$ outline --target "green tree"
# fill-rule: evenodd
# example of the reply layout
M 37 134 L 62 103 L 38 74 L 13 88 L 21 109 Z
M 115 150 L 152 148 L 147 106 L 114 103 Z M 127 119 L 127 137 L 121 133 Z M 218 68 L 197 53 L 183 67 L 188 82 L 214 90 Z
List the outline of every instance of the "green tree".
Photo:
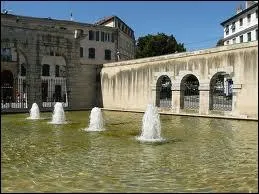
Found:
M 217 47 L 220 46 L 224 46 L 224 42 L 222 37 L 221 39 L 219 39 L 216 45 Z
M 157 35 L 153 35 L 149 34 L 145 36 L 141 37 L 138 38 L 137 43 L 136 58 L 142 58 L 147 57 L 158 56 L 167 54 L 171 54 L 177 52 L 185 52 L 186 50 L 183 43 L 177 43 L 177 42 L 173 35 L 169 36 L 163 33 L 158 33 Z

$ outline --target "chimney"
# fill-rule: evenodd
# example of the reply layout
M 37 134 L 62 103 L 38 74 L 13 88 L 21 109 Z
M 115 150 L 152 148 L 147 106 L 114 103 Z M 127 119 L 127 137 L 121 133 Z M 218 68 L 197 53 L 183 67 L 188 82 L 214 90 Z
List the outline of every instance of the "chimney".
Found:
M 239 4 L 241 5 L 237 8 L 236 13 L 237 14 L 243 11 L 242 8 L 242 4 Z

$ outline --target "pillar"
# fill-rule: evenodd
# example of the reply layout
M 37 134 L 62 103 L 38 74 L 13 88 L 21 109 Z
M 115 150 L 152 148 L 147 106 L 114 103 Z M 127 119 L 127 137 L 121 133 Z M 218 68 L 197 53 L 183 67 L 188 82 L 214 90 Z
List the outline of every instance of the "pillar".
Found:
M 209 83 L 200 83 L 199 90 L 199 114 L 202 115 L 207 115 L 209 114 L 210 98 L 210 90 Z

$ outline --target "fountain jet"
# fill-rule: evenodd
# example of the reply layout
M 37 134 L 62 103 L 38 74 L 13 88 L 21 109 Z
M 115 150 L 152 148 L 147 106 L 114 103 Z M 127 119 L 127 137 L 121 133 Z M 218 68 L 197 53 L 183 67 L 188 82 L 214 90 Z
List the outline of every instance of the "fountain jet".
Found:
M 160 116 L 158 112 L 157 107 L 155 107 L 151 104 L 148 104 L 147 108 L 144 114 L 142 121 L 142 130 L 141 135 L 137 137 L 137 141 L 138 140 L 142 142 L 159 142 L 164 140 L 161 136 L 161 131 Z
M 54 106 L 54 109 L 52 117 L 52 121 L 49 123 L 54 124 L 64 124 L 68 123 L 66 121 L 66 119 L 62 103 L 61 102 L 57 102 Z
M 40 119 L 40 113 L 39 108 L 37 104 L 38 103 L 33 103 L 33 104 L 30 110 L 30 117 L 27 118 L 30 119 L 34 119 L 32 120 L 36 119 Z
M 103 125 L 104 125 L 101 109 L 97 107 L 95 107 L 91 110 L 90 119 L 90 123 L 88 128 L 84 129 L 86 131 L 103 131 L 105 130 Z

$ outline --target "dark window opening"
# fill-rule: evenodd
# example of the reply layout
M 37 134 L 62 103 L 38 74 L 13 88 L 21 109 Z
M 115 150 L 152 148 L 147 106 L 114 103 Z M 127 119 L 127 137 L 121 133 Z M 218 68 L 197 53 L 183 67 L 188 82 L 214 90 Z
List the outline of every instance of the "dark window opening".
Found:
M 83 55 L 83 47 L 80 47 L 80 56 L 82 59 Z
M 57 66 L 56 64 L 55 69 L 55 76 L 58 77 L 60 76 L 59 71 L 60 73 L 59 69 L 60 69 L 58 64 Z
M 251 32 L 247 33 L 247 38 L 248 42 L 251 41 Z
M 111 50 L 105 50 L 105 60 L 111 60 Z
M 11 48 L 2 48 L 1 51 L 1 59 L 2 61 L 6 61 L 9 62 L 7 61 L 12 61 L 12 59 Z
M 114 41 L 115 37 L 114 39 L 115 34 L 113 32 L 111 35 L 111 42 L 115 42 Z
M 44 64 L 42 68 L 42 76 L 50 76 L 50 66 L 48 64 Z
M 101 41 L 104 41 L 104 32 L 101 32 Z
M 89 58 L 95 58 L 95 48 L 89 48 Z
M 99 31 L 96 31 L 96 41 L 99 41 Z
M 21 76 L 26 76 L 26 67 L 25 69 L 24 64 L 21 64 Z
M 91 29 L 89 32 L 89 40 L 94 40 L 94 33 Z

